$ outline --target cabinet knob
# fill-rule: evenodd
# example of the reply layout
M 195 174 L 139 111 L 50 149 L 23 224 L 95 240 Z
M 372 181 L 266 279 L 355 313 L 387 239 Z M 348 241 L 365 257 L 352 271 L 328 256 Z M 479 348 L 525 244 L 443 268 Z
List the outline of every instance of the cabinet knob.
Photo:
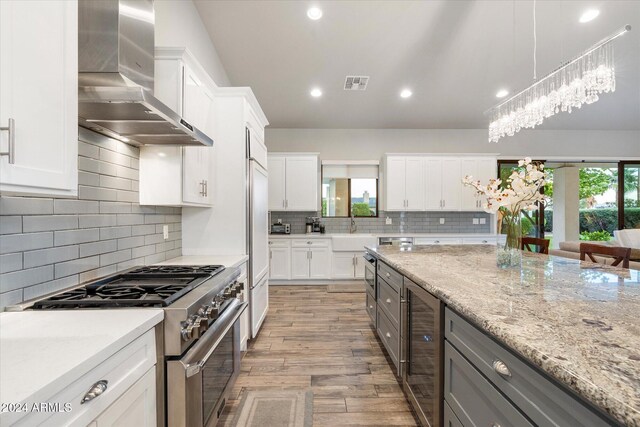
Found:
M 504 377 L 511 377 L 511 373 L 509 369 L 505 363 L 500 360 L 494 360 L 492 365 L 495 372 Z
M 307 245 L 308 243 L 309 245 L 313 243 L 311 241 L 307 241 Z
M 435 240 L 434 243 L 438 244 L 441 242 L 439 240 Z
M 369 308 L 372 309 L 373 309 L 373 305 L 369 305 Z
M 387 298 L 386 301 L 386 303 L 391 304 L 391 302 L 390 298 Z
M 386 273 L 386 277 L 389 278 L 390 278 L 390 273 Z
M 384 335 L 388 338 L 391 338 L 391 334 L 388 332 Z
M 502 426 L 498 423 L 494 423 L 496 422 L 492 423 L 492 427 L 500 427 Z

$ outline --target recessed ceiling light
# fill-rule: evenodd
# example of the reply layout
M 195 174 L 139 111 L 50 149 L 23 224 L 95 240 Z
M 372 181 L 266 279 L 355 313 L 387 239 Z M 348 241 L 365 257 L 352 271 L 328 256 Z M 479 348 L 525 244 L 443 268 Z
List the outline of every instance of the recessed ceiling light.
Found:
M 506 97 L 509 93 L 509 91 L 505 89 L 501 89 L 496 93 L 496 97 L 498 98 L 502 98 Z
M 403 98 L 408 98 L 412 96 L 412 91 L 408 89 L 405 89 L 401 91 L 400 96 Z
M 322 10 L 316 7 L 312 7 L 308 9 L 307 14 L 308 18 L 312 20 L 317 20 L 321 18 L 323 14 Z
M 313 88 L 310 93 L 312 97 L 317 97 L 315 98 L 322 96 L 322 91 L 318 88 Z
M 599 15 L 600 11 L 596 9 L 589 9 L 582 14 L 579 20 L 580 23 L 586 23 L 591 21 L 597 17 Z

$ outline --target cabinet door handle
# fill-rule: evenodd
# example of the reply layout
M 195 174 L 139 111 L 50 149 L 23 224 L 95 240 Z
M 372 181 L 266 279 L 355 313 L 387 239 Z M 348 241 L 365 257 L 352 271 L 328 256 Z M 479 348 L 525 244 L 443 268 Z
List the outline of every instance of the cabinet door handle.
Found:
M 8 118 L 8 126 L 4 127 L 0 127 L 0 131 L 8 131 L 8 147 L 7 151 L 0 152 L 0 156 L 8 156 L 8 164 L 15 164 L 15 120 L 12 118 Z
M 108 380 L 101 380 L 96 382 L 85 395 L 82 399 L 80 403 L 83 404 L 92 400 L 104 393 L 107 389 L 108 385 Z
M 208 180 L 203 181 L 205 182 L 205 197 L 208 197 Z
M 269 251 L 269 259 L 272 259 L 273 257 L 273 252 L 271 251 Z
M 285 200 L 285 207 L 288 208 L 288 200 Z
M 494 360 L 492 365 L 495 372 L 504 377 L 511 377 L 511 373 L 509 369 L 505 363 L 502 361 L 498 359 Z
M 285 205 L 285 201 L 283 198 L 282 202 L 282 206 L 284 209 Z
M 314 258 L 313 257 L 313 252 L 311 251 L 309 251 L 310 255 L 310 259 Z

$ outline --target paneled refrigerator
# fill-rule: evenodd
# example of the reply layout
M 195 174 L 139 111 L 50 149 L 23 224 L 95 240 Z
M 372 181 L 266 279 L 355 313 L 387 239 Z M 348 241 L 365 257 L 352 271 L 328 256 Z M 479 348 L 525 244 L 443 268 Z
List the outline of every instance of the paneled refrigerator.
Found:
M 248 127 L 246 131 L 247 164 L 247 252 L 249 259 L 247 275 L 248 280 L 251 334 L 251 339 L 256 337 L 267 313 L 269 297 L 268 270 L 268 180 L 267 165 L 267 152 L 266 147 Z

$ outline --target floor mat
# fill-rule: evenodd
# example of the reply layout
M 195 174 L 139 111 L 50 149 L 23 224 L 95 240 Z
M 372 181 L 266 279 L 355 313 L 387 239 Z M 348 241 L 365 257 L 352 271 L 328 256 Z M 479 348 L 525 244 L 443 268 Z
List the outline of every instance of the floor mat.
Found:
M 233 421 L 233 426 L 260 427 L 311 427 L 313 412 L 313 392 L 309 390 L 275 390 L 249 390 L 245 392 L 240 401 L 238 411 Z

